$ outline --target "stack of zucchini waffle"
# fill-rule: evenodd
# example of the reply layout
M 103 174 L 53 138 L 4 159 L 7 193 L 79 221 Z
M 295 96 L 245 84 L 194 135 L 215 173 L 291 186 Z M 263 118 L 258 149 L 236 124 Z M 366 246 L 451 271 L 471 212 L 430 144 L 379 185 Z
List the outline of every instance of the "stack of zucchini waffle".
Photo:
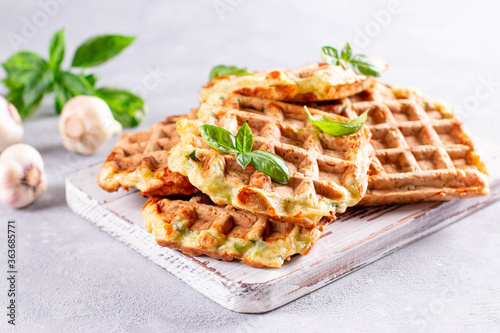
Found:
M 488 194 L 486 166 L 474 149 L 472 141 L 461 121 L 442 103 L 411 89 L 393 88 L 348 66 L 340 64 L 315 63 L 295 69 L 216 76 L 200 91 L 200 106 L 186 115 L 170 117 L 155 124 L 148 130 L 131 135 L 126 133 L 118 142 L 105 162 L 98 177 L 98 184 L 108 192 L 136 187 L 141 195 L 149 198 L 143 209 L 146 229 L 151 232 L 158 245 L 180 250 L 189 255 L 206 255 L 226 261 L 239 260 L 248 265 L 259 267 L 280 267 L 295 254 L 307 255 L 318 240 L 329 223 L 350 207 L 362 205 L 378 205 L 450 200 Z

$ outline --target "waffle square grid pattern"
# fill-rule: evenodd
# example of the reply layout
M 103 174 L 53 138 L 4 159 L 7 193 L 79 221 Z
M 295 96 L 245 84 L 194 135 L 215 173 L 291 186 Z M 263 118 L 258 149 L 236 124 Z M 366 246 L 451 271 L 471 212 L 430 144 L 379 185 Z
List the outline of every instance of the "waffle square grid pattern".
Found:
M 440 201 L 488 193 L 487 174 L 486 166 L 474 149 L 473 143 L 462 122 L 437 101 L 410 90 L 394 89 L 379 85 L 356 96 L 335 102 L 327 102 L 313 106 L 323 110 L 332 111 L 353 119 L 369 108 L 370 112 L 366 124 L 372 133 L 372 144 L 375 152 L 370 168 L 369 184 L 367 193 L 360 203 L 362 205 L 374 205 L 415 202 L 436 200 Z
M 309 122 L 302 106 L 243 96 L 219 94 L 211 96 L 205 105 L 200 106 L 198 114 L 200 120 L 205 123 L 222 127 L 235 134 L 240 127 L 247 121 L 254 137 L 254 150 L 268 150 L 283 158 L 290 170 L 291 175 L 290 182 L 284 185 L 272 181 L 270 177 L 255 169 L 250 164 L 244 171 L 237 163 L 234 155 L 218 153 L 207 145 L 199 134 L 200 121 L 180 121 L 177 126 L 183 142 L 170 151 L 169 168 L 187 176 L 192 184 L 208 195 L 216 204 L 229 204 L 238 209 L 312 228 L 325 216 L 334 217 L 336 211 L 343 212 L 349 206 L 355 205 L 361 198 L 365 192 L 367 184 L 367 172 L 371 150 L 369 143 L 370 133 L 364 128 L 354 135 L 342 137 L 337 137 L 321 132 Z M 345 120 L 345 118 L 312 109 L 311 113 L 337 120 Z M 200 162 L 193 161 L 187 157 L 194 149 Z

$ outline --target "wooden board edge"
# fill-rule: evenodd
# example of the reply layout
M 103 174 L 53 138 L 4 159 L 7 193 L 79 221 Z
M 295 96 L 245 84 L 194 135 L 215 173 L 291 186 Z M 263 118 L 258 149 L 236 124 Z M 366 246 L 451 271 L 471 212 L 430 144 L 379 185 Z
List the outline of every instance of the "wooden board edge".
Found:
M 73 212 L 96 226 L 100 229 L 155 263 L 213 301 L 230 310 L 237 311 L 233 309 L 235 305 L 229 302 L 234 289 L 239 287 L 221 275 L 201 265 L 198 261 L 175 250 L 161 247 L 157 245 L 153 237 L 147 231 L 125 221 L 118 216 L 112 213 L 73 184 L 66 178 L 66 199 L 68 206 Z M 186 257 L 192 260 L 185 261 Z
M 310 269 L 292 279 L 283 279 L 272 285 L 268 285 L 265 292 L 271 300 L 277 299 L 276 290 L 290 289 L 283 300 L 264 311 L 251 311 L 255 312 L 267 312 L 290 302 L 332 282 L 394 252 L 451 224 L 495 202 L 500 200 L 500 182 L 497 182 L 489 195 L 481 197 L 467 199 L 466 209 L 458 209 L 456 204 L 449 202 L 437 203 L 436 207 L 414 218 L 408 219 L 394 228 L 354 247 L 343 253 L 329 258 L 319 263 L 314 273 Z M 341 255 L 343 262 L 349 263 L 339 267 L 338 262 Z M 362 258 L 367 252 L 372 254 L 369 259 Z M 296 286 L 292 289 L 288 286 Z
M 495 188 L 489 196 L 467 199 L 467 209 L 460 210 L 450 202 L 441 203 L 427 213 L 405 221 L 397 227 L 348 250 L 342 253 L 315 264 L 318 265 L 315 270 L 307 270 L 298 275 L 292 273 L 265 284 L 249 284 L 231 281 L 216 271 L 204 266 L 199 260 L 184 255 L 176 251 L 159 247 L 149 233 L 123 220 L 112 213 L 72 183 L 69 174 L 66 180 L 66 197 L 68 205 L 74 212 L 157 264 L 215 302 L 232 311 L 248 313 L 257 313 L 268 312 L 326 285 L 397 250 L 462 218 L 499 199 L 500 195 L 500 183 L 495 183 Z M 436 209 L 445 211 L 446 219 L 438 219 L 439 215 L 434 213 Z M 339 267 L 338 262 L 340 257 L 349 263 Z M 362 259 L 361 255 L 369 252 L 373 255 L 368 259 Z M 431 215 L 429 219 L 425 219 L 426 215 Z M 402 228 L 410 224 L 411 228 Z

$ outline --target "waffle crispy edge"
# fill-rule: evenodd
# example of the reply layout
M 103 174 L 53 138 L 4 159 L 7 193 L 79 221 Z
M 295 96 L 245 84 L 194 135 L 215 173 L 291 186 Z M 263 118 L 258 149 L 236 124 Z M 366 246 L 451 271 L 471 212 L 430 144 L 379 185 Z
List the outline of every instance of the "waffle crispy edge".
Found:
M 184 253 L 195 256 L 206 255 L 225 261 L 239 260 L 248 265 L 256 267 L 281 267 L 284 262 L 296 254 L 306 255 L 321 235 L 323 230 L 323 224 L 329 222 L 326 218 L 317 228 L 308 229 L 284 222 L 263 218 L 250 213 L 236 210 L 230 206 L 222 207 L 204 201 L 201 196 L 196 196 L 187 201 L 153 197 L 148 200 L 143 209 L 146 229 L 152 233 L 157 243 L 162 246 L 180 250 Z

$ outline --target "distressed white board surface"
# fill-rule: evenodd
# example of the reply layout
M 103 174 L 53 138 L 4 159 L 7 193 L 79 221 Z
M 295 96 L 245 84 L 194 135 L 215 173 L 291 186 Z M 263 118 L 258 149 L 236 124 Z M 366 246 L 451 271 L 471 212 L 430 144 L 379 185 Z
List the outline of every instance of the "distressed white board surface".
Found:
M 296 299 L 364 266 L 422 237 L 434 232 L 495 201 L 500 199 L 500 180 L 495 172 L 500 171 L 500 156 L 489 159 L 489 164 L 495 175 L 490 177 L 491 193 L 487 196 L 441 203 L 426 203 L 407 205 L 398 205 L 351 209 L 326 228 L 324 234 L 307 256 L 295 256 L 280 269 L 269 268 L 263 269 L 255 268 L 236 262 L 225 262 L 206 257 L 192 257 L 170 249 L 158 246 L 152 236 L 144 229 L 141 209 L 146 200 L 133 192 L 107 193 L 99 188 L 95 181 L 101 165 L 95 164 L 72 172 L 66 179 L 66 196 L 69 207 L 76 213 L 176 276 L 198 291 L 226 308 L 239 312 L 257 313 L 269 311 Z

